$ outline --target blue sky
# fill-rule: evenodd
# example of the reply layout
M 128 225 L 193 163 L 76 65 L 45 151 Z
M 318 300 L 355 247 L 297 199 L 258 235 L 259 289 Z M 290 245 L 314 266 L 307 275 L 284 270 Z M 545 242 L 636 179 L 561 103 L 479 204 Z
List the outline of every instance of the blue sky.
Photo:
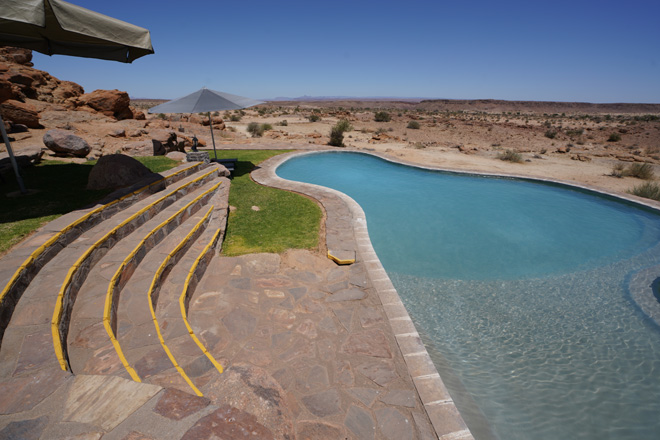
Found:
M 660 4 L 659 0 L 597 1 L 483 1 L 407 0 L 298 1 L 138 0 L 68 0 L 73 3 L 149 29 L 156 54 L 143 57 L 130 64 L 62 56 L 34 55 L 35 66 L 61 79 L 77 82 L 89 92 L 99 88 L 127 90 L 132 97 L 173 99 L 204 87 L 259 99 L 286 96 L 368 96 L 559 101 L 660 103 Z

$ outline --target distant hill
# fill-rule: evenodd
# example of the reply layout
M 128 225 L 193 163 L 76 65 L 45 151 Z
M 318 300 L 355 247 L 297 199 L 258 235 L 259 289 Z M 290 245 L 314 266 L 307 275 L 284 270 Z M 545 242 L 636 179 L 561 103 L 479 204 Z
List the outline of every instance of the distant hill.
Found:
M 508 112 L 561 114 L 562 113 L 581 113 L 590 114 L 597 113 L 608 114 L 627 113 L 660 114 L 660 104 L 642 103 L 594 103 L 572 102 L 530 101 L 512 101 L 488 99 L 467 100 L 449 99 L 395 98 L 351 98 L 309 97 L 308 99 L 274 100 L 267 102 L 272 105 L 322 107 L 332 107 L 398 109 L 433 111 L 476 111 L 498 113 Z

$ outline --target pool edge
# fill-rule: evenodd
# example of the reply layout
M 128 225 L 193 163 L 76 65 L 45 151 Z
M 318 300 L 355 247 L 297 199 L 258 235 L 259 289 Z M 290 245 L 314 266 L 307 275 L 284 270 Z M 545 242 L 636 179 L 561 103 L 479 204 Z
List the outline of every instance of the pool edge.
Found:
M 350 231 L 340 231 L 344 234 L 350 233 L 358 260 L 363 262 L 374 289 L 377 293 L 411 378 L 437 436 L 441 440 L 467 440 L 474 439 L 448 392 L 419 335 L 405 307 L 373 248 L 369 236 L 364 212 L 357 202 L 341 192 L 322 186 L 286 180 L 277 176 L 275 172 L 278 166 L 294 156 L 318 153 L 314 152 L 293 152 L 275 156 L 263 162 L 251 175 L 256 182 L 264 185 L 303 193 L 317 200 L 325 207 L 329 217 L 335 214 L 326 204 L 327 200 L 321 200 L 311 192 L 318 191 L 338 197 L 351 214 Z M 350 237 L 329 238 L 347 245 Z

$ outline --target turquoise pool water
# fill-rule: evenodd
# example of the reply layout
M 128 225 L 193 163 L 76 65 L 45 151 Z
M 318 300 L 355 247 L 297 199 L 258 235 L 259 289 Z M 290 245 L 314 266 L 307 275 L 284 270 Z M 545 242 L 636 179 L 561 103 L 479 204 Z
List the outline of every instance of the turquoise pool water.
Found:
M 364 209 L 373 246 L 409 311 L 457 405 L 477 439 L 656 439 L 660 437 L 660 328 L 637 308 L 627 290 L 627 280 L 637 270 L 660 264 L 660 215 L 627 203 L 562 186 L 533 183 L 525 180 L 490 178 L 430 171 L 394 164 L 369 155 L 354 153 L 324 153 L 293 158 L 276 169 L 281 178 L 323 185 L 343 192 L 358 202 Z

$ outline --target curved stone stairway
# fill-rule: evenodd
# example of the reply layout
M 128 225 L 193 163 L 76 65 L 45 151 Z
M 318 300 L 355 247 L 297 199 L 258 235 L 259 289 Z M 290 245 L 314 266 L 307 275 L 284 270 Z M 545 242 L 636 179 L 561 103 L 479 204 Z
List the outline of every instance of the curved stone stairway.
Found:
M 180 438 L 197 421 L 218 409 L 202 396 L 186 372 L 187 364 L 212 357 L 193 333 L 186 331 L 185 345 L 179 341 L 172 345 L 187 352 L 184 363 L 177 361 L 162 335 L 156 314 L 159 299 L 183 293 L 181 313 L 185 316 L 190 296 L 222 240 L 227 220 L 229 183 L 224 167 L 187 164 L 161 174 L 162 178 L 144 182 L 110 196 L 93 208 L 72 213 L 48 224 L 28 240 L 0 260 L 2 336 L 0 351 L 0 438 L 101 438 L 109 438 L 131 429 L 131 420 L 162 425 L 154 430 L 165 438 Z M 161 406 L 155 412 L 141 408 L 152 401 Z M 154 369 L 154 358 L 163 356 L 169 363 L 157 363 L 161 370 Z M 185 416 L 187 423 L 178 422 Z

